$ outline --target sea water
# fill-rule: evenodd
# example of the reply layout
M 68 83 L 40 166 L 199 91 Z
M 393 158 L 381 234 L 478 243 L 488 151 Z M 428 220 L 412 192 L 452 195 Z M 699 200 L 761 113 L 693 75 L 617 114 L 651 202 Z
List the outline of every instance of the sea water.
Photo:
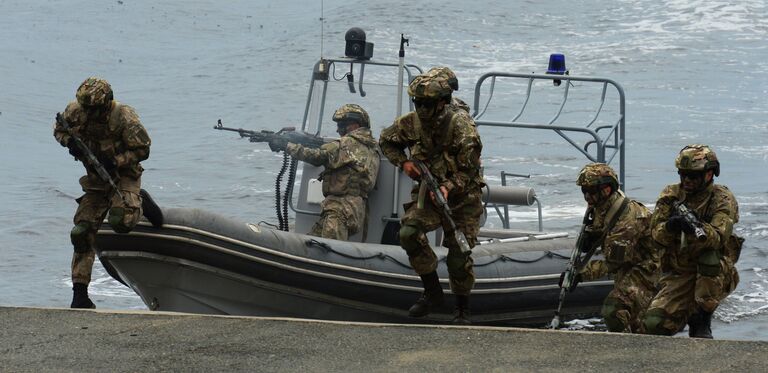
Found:
M 608 77 L 623 85 L 627 99 L 626 193 L 652 208 L 662 187 L 677 180 L 673 160 L 678 151 L 689 142 L 711 144 L 721 160 L 722 174 L 716 181 L 729 186 L 739 201 L 741 219 L 734 230 L 747 239 L 738 267 L 742 282 L 715 313 L 715 335 L 720 338 L 768 340 L 768 127 L 767 114 L 768 6 L 764 0 L 725 1 L 677 0 L 662 2 L 648 0 L 552 2 L 524 1 L 385 1 L 370 2 L 316 1 L 102 1 L 4 0 L 0 2 L 0 224 L 0 305 L 67 307 L 71 296 L 69 231 L 83 169 L 53 140 L 52 129 L 55 113 L 63 110 L 82 80 L 94 74 L 111 82 L 116 99 L 135 107 L 152 139 L 151 157 L 144 164 L 143 185 L 162 206 L 202 208 L 247 221 L 274 221 L 273 188 L 281 158 L 262 144 L 251 144 L 211 129 L 220 117 L 227 126 L 274 129 L 301 122 L 312 66 L 321 57 L 339 57 L 344 53 L 344 33 L 351 27 L 363 27 L 374 46 L 374 59 L 396 62 L 401 32 L 409 38 L 405 61 L 425 68 L 441 65 L 452 67 L 460 82 L 459 97 L 471 103 L 475 81 L 487 71 L 544 73 L 549 53 L 564 53 L 571 75 Z M 576 233 L 584 205 L 574 179 L 587 160 L 556 135 L 482 128 L 485 172 L 490 183 L 499 184 L 501 171 L 532 175 L 514 182 L 534 187 L 543 206 L 545 229 Z M 111 279 L 97 261 L 90 290 L 95 303 L 102 309 L 146 309 L 140 299 L 128 288 Z M 372 109 L 375 136 L 394 118 L 381 109 L 376 101 L 357 96 L 356 101 Z M 512 209 L 511 225 L 524 229 L 536 228 L 536 211 L 528 207 Z M 394 79 L 371 76 L 370 93 L 395 92 Z M 336 89 L 346 90 L 345 71 L 333 71 Z M 488 225 L 499 227 L 499 219 L 489 218 Z

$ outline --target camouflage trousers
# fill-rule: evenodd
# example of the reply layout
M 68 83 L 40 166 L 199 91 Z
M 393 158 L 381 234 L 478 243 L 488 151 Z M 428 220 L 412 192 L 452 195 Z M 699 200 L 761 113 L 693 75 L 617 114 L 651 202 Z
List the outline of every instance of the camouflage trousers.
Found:
M 320 219 L 314 224 L 311 230 L 308 234 L 315 236 L 340 240 L 347 240 L 349 236 L 356 234 L 363 226 L 365 222 L 366 210 L 366 202 L 362 197 L 356 196 L 326 196 L 321 205 L 322 210 Z
M 649 275 L 642 269 L 635 267 L 625 274 L 623 273 L 617 274 L 613 288 L 609 293 L 603 303 L 602 314 L 610 331 L 614 332 L 637 333 L 642 333 L 644 330 L 643 319 L 645 311 L 651 302 L 656 292 L 655 284 L 649 280 Z
M 659 314 L 664 315 L 658 329 L 664 330 L 666 334 L 672 335 L 683 329 L 689 318 L 698 308 L 707 313 L 713 313 L 722 301 L 737 287 L 739 280 L 738 272 L 730 259 L 724 258 L 720 260 L 721 266 L 721 273 L 716 276 L 706 276 L 700 275 L 696 272 L 676 272 L 664 273 L 660 280 L 661 291 L 653 298 L 646 314 Z
M 468 295 L 474 286 L 475 278 L 472 258 L 461 253 L 459 246 L 452 233 L 448 231 L 448 224 L 428 197 L 425 199 L 423 208 L 419 208 L 415 195 L 414 200 L 404 205 L 406 211 L 401 221 L 400 239 L 401 245 L 406 250 L 411 265 L 418 275 L 423 275 L 435 271 L 437 267 L 437 257 L 429 244 L 426 233 L 434 230 L 442 226 L 445 231 L 445 237 L 442 245 L 448 249 L 448 254 L 446 259 L 451 289 L 454 294 L 461 295 Z M 471 248 L 476 244 L 479 230 L 479 221 L 483 211 L 480 190 L 448 202 L 452 205 L 451 214 L 457 227 L 466 237 Z
M 141 199 L 138 190 L 134 191 L 135 187 L 121 191 L 126 200 L 127 204 L 115 193 L 105 190 L 87 189 L 82 197 L 77 199 L 78 205 L 73 221 L 75 225 L 71 235 L 74 250 L 71 266 L 72 283 L 90 284 L 92 268 L 95 258 L 95 244 L 96 234 L 108 213 L 116 216 L 110 216 L 110 222 L 122 228 L 111 227 L 115 230 L 124 232 L 133 228 L 137 223 L 142 214 L 141 207 Z M 118 216 L 117 211 L 121 211 Z

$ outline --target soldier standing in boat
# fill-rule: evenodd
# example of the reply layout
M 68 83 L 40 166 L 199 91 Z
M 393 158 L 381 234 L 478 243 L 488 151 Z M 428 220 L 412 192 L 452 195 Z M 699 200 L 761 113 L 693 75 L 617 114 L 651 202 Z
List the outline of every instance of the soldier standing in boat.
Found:
M 106 216 L 114 232 L 126 233 L 132 230 L 142 214 L 142 199 L 140 195 L 141 176 L 143 171 L 140 162 L 148 158 L 151 141 L 133 108 L 115 101 L 110 84 L 104 79 L 90 77 L 81 84 L 76 93 L 76 100 L 69 103 L 61 117 L 54 126 L 54 136 L 61 145 L 68 148 L 70 154 L 83 163 L 86 169 L 86 175 L 80 178 L 79 182 L 85 194 L 77 199 L 78 207 L 74 216 L 74 226 L 70 234 L 74 250 L 71 268 L 73 291 L 72 308 L 96 308 L 88 295 L 88 291 L 95 254 L 94 250 L 96 233 Z M 79 147 L 77 139 L 97 158 L 98 162 L 113 180 L 114 186 L 102 178 L 94 165 L 89 160 L 86 153 Z
M 419 170 L 404 152 L 407 148 L 413 159 L 423 162 L 440 184 L 440 188 L 451 209 L 451 215 L 458 229 L 465 235 L 470 247 L 476 244 L 480 218 L 483 212 L 481 188 L 484 184 L 480 161 L 482 145 L 475 123 L 467 111 L 451 105 L 453 88 L 449 79 L 438 73 L 427 73 L 415 77 L 408 87 L 408 93 L 414 103 L 416 110 L 397 118 L 392 125 L 382 131 L 379 142 L 383 153 L 390 161 L 414 180 L 420 180 Z M 428 315 L 433 308 L 443 304 L 443 291 L 436 271 L 438 259 L 429 244 L 426 233 L 449 225 L 441 215 L 437 206 L 430 198 L 419 198 L 419 186 L 415 186 L 412 192 L 412 201 L 406 204 L 399 235 L 401 245 L 408 255 L 410 263 L 423 282 L 424 292 L 414 305 L 408 310 L 411 317 L 422 317 Z M 470 324 L 469 297 L 475 281 L 472 258 L 462 252 L 458 243 L 450 232 L 446 232 L 443 244 L 448 250 L 447 265 L 451 289 L 457 299 L 453 322 L 459 324 Z
M 735 264 L 739 257 L 743 239 L 733 234 L 734 224 L 739 221 L 738 205 L 734 196 L 726 186 L 714 184 L 714 177 L 719 176 L 720 164 L 714 151 L 708 145 L 694 144 L 685 147 L 680 151 L 675 161 L 680 179 L 679 183 L 666 186 L 658 198 L 651 222 L 653 239 L 664 248 L 659 292 L 652 301 L 644 319 L 646 330 L 650 334 L 673 335 L 680 331 L 688 324 L 690 338 L 712 338 L 711 327 L 711 316 L 722 300 L 736 288 L 739 279 Z
M 344 240 L 362 230 L 365 236 L 367 217 L 367 201 L 368 195 L 375 185 L 380 163 L 380 155 L 377 143 L 371 134 L 369 114 L 360 106 L 355 104 L 346 104 L 337 109 L 332 118 L 337 124 L 337 129 L 340 139 L 327 143 L 316 149 L 307 148 L 299 144 L 289 143 L 284 137 L 277 137 L 268 143 L 273 151 L 285 151 L 289 156 L 316 166 L 323 166 L 324 170 L 320 176 L 324 198 L 322 205 L 321 217 L 313 226 L 309 234 L 339 240 Z
M 586 241 L 585 248 L 592 249 L 600 247 L 604 258 L 599 260 L 591 260 L 576 276 L 571 286 L 575 287 L 579 281 L 591 281 L 610 275 L 614 280 L 614 287 L 604 301 L 601 313 L 610 332 L 642 333 L 642 317 L 655 293 L 659 274 L 659 254 L 650 236 L 650 224 L 651 212 L 642 204 L 626 197 L 619 187 L 619 182 L 615 171 L 605 163 L 592 163 L 585 166 L 579 173 L 576 184 L 580 186 L 585 200 L 593 211 L 593 223 L 585 228 L 584 233 Z M 565 271 L 561 276 L 560 285 L 562 287 Z
M 454 72 L 450 68 L 446 67 L 434 67 L 427 71 L 426 75 L 441 77 L 447 80 L 449 84 L 453 91 L 458 91 L 459 87 L 458 80 Z M 450 109 L 456 110 L 458 109 L 466 111 L 468 113 L 470 112 L 470 108 L 467 103 L 460 99 L 454 96 L 452 96 L 449 106 Z

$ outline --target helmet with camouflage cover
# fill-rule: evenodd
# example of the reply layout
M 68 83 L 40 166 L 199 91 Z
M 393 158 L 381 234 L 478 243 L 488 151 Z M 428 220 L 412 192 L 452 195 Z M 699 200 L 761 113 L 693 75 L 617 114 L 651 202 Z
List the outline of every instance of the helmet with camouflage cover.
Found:
M 683 148 L 679 153 L 675 161 L 675 165 L 678 170 L 687 171 L 706 171 L 711 169 L 714 170 L 714 175 L 719 177 L 720 169 L 720 165 L 715 153 L 708 145 L 696 144 L 691 144 Z
M 109 105 L 113 98 L 113 92 L 109 83 L 103 79 L 95 77 L 89 77 L 80 85 L 76 93 L 76 98 L 79 104 L 84 107 L 101 107 Z
M 439 76 L 444 78 L 448 81 L 449 85 L 452 89 L 452 90 L 457 91 L 459 88 L 457 77 L 451 69 L 443 66 L 444 67 L 434 67 L 430 69 L 426 74 L 434 76 Z
M 597 186 L 605 184 L 610 184 L 614 191 L 617 191 L 619 182 L 616 173 L 611 167 L 604 163 L 589 163 L 579 173 L 576 184 L 579 186 Z
M 343 121 L 353 121 L 359 123 L 363 127 L 370 127 L 370 121 L 368 113 L 360 106 L 356 104 L 345 104 L 335 111 L 332 120 L 335 122 L 339 123 Z
M 411 97 L 418 98 L 423 98 L 435 100 L 442 98 L 450 97 L 453 90 L 448 80 L 443 75 L 431 74 L 427 73 L 416 76 L 413 81 L 409 84 L 408 93 Z

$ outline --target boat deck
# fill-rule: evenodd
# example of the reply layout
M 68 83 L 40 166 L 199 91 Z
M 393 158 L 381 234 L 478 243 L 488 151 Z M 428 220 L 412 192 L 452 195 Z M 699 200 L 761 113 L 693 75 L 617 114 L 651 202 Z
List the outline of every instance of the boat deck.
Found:
M 289 319 L 195 315 L 160 312 L 114 312 L 98 310 L 83 310 L 1 307 L 0 364 L 3 371 L 25 372 L 58 371 L 353 371 L 410 371 L 431 372 L 472 371 L 535 372 L 590 371 L 625 371 L 667 372 L 684 371 L 731 372 L 764 371 L 768 352 L 768 342 L 727 341 L 585 332 L 501 328 L 349 323 Z

